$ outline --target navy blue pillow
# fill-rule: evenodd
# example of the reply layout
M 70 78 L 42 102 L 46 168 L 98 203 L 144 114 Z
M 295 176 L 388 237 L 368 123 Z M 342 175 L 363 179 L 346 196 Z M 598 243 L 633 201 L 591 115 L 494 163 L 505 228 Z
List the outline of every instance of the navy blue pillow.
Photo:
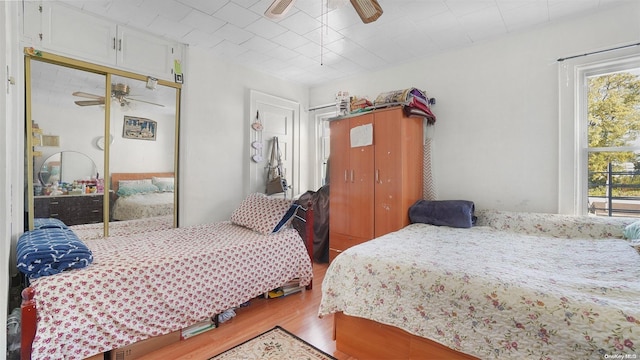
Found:
M 292 204 L 288 210 L 277 225 L 275 227 L 272 233 L 276 233 L 286 226 L 292 219 L 300 205 L 296 204 Z

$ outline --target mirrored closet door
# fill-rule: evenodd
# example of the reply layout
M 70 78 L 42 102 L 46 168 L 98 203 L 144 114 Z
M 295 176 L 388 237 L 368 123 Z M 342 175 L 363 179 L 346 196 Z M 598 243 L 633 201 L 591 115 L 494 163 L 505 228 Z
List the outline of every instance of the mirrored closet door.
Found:
M 56 218 L 91 238 L 120 233 L 141 232 L 150 229 L 177 227 L 177 174 L 180 85 L 40 52 L 37 56 L 25 56 L 26 94 L 26 142 L 25 211 L 28 215 L 28 228 L 32 230 L 35 218 Z
M 112 229 L 121 222 L 130 220 L 141 226 L 148 226 L 158 229 L 173 227 L 176 198 L 175 176 L 176 142 L 176 100 L 177 90 L 168 86 L 148 84 L 144 81 L 118 76 L 112 76 L 112 90 L 116 95 L 111 109 L 109 138 L 111 139 L 109 170 L 112 188 L 115 194 L 115 200 L 112 208 L 110 222 Z

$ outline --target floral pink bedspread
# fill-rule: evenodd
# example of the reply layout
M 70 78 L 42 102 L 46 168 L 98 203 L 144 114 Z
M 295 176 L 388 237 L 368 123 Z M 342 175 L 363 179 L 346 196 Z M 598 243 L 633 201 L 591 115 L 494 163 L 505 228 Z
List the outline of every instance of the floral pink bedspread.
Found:
M 621 358 L 640 355 L 640 255 L 624 240 L 616 238 L 596 238 L 603 231 L 600 226 L 584 225 L 583 219 L 569 217 L 561 228 L 548 226 L 547 217 L 535 224 L 523 225 L 520 219 L 504 219 L 514 214 L 489 214 L 493 225 L 500 218 L 501 230 L 488 226 L 460 229 L 417 224 L 349 249 L 337 257 L 330 265 L 322 285 L 323 295 L 318 315 L 341 312 L 401 328 L 413 334 L 431 339 L 457 350 L 480 358 L 585 359 Z M 513 228 L 530 229 L 525 232 L 508 231 Z M 526 221 L 536 220 L 527 216 Z
M 32 282 L 38 309 L 37 333 L 33 346 L 33 359 L 80 359 L 155 336 L 175 331 L 239 305 L 296 277 L 305 285 L 312 279 L 312 266 L 303 241 L 294 229 L 285 229 L 276 234 L 264 235 L 228 222 L 217 223 L 153 232 L 126 237 L 116 236 L 105 239 L 85 241 L 94 254 L 94 263 L 87 268 L 39 278 Z

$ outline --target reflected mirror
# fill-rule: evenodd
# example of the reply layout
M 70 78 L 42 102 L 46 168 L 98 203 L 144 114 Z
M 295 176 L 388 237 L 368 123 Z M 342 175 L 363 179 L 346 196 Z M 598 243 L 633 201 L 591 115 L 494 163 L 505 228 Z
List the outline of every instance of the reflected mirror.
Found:
M 110 228 L 118 227 L 118 222 L 133 220 L 146 223 L 155 228 L 169 228 L 173 221 L 175 197 L 176 101 L 176 89 L 163 85 L 148 86 L 147 82 L 120 76 L 112 76 L 112 86 L 120 92 L 110 112 L 110 131 L 115 137 L 110 149 L 109 175 L 115 199 L 112 210 Z
M 38 173 L 38 177 L 41 187 L 45 190 L 38 193 L 37 192 L 33 195 L 48 195 L 52 194 L 53 190 L 60 190 L 63 194 L 74 193 L 84 185 L 91 187 L 95 186 L 98 173 L 96 166 L 92 159 L 82 153 L 74 151 L 63 151 L 49 156 L 42 164 Z M 86 193 L 97 191 L 85 190 Z
M 32 173 L 29 184 L 32 188 L 33 202 L 33 209 L 28 209 L 34 217 L 59 219 L 69 226 L 104 222 L 103 193 L 98 193 L 96 184 L 104 172 L 104 153 L 93 146 L 92 140 L 104 135 L 104 110 L 99 107 L 91 108 L 75 105 L 73 93 L 79 91 L 87 91 L 95 93 L 105 93 L 106 75 L 99 74 L 37 60 L 30 60 L 30 103 L 26 104 L 31 115 Z

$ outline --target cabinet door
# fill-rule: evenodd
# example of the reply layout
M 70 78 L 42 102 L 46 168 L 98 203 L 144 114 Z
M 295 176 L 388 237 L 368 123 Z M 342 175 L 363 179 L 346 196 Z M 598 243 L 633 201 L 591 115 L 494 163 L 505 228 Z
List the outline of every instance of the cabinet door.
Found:
M 28 44 L 37 47 L 41 46 L 40 36 L 42 33 L 42 5 L 40 2 L 28 1 L 24 1 L 23 4 L 22 29 L 22 39 Z
M 180 58 L 179 44 L 147 33 L 122 26 L 118 26 L 117 57 L 117 62 L 119 67 L 137 72 L 139 73 L 173 81 L 173 60 Z
M 329 168 L 330 186 L 330 205 L 331 212 L 329 229 L 331 233 L 348 234 L 349 228 L 349 176 L 350 172 L 349 151 L 349 119 L 344 119 L 330 122 L 330 164 Z
M 396 231 L 409 224 L 408 209 L 416 201 L 422 197 L 422 155 L 423 131 L 421 119 L 404 117 L 401 109 L 376 112 L 374 137 L 375 146 L 375 237 L 381 236 L 390 232 Z
M 115 65 L 116 25 L 110 22 L 88 14 L 76 9 L 51 2 L 43 2 L 43 25 L 41 46 L 45 49 L 82 60 Z
M 348 206 L 349 204 L 349 234 L 363 241 L 372 239 L 374 235 L 374 145 L 351 147 L 351 143 L 349 143 L 350 165 Z M 350 119 L 350 132 L 357 127 L 373 124 L 373 114 L 367 114 Z M 374 124 L 373 133 L 377 131 Z

